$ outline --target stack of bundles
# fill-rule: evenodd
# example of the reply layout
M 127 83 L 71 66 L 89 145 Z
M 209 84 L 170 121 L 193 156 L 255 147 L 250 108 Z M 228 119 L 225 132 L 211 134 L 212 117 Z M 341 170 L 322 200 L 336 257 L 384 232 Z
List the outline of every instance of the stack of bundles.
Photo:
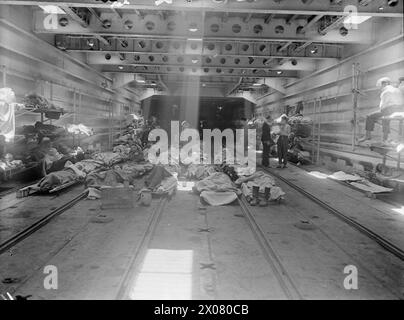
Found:
M 0 173 L 2 170 L 6 170 L 22 168 L 25 166 L 21 160 L 14 160 L 13 155 L 12 155 L 9 153 L 4 156 L 4 159 L 0 159 Z
M 302 116 L 304 115 L 296 114 L 298 115 L 291 116 L 289 119 L 289 124 L 291 127 L 291 131 L 296 135 L 294 136 L 305 138 L 310 137 L 313 123 L 311 119 L 307 117 Z
M 33 93 L 25 96 L 25 97 L 23 100 L 23 104 L 24 104 L 26 108 L 41 109 L 46 109 L 50 107 L 50 104 L 47 99 L 41 96 L 34 93 Z
M 278 200 L 283 198 L 285 194 L 280 187 L 276 186 L 275 179 L 271 176 L 261 171 L 258 171 L 251 175 L 240 177 L 235 183 L 241 186 L 242 191 L 246 199 L 250 202 L 253 198 L 253 193 L 252 191 L 253 187 L 259 187 L 259 193 L 263 195 L 265 192 L 265 188 L 270 188 L 270 196 L 269 200 L 272 201 Z
M 23 105 L 24 104 L 26 108 L 43 111 L 45 112 L 45 116 L 50 119 L 59 119 L 61 113 L 62 115 L 63 113 L 63 109 L 59 108 L 57 108 L 45 98 L 37 94 L 33 93 L 26 95 L 23 101 Z

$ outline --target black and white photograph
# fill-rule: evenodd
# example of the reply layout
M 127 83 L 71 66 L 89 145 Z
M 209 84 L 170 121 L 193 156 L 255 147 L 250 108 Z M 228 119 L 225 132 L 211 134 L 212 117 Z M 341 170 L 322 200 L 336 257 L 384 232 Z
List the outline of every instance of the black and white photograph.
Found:
M 135 319 L 265 319 L 258 312 L 269 312 L 275 300 L 404 300 L 404 4 L 398 0 L 0 0 L 0 305 L 13 305 L 12 300 L 58 301 L 75 300 L 130 300 Z M 134 310 L 146 312 L 141 318 Z

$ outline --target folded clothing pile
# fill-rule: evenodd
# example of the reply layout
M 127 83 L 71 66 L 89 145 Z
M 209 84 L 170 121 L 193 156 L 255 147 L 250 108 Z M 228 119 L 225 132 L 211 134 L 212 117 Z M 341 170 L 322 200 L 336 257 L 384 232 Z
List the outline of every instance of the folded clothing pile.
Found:
M 258 186 L 260 195 L 265 193 L 265 188 L 270 188 L 270 196 L 269 200 L 274 201 L 283 198 L 285 194 L 281 188 L 277 186 L 274 178 L 268 174 L 262 171 L 258 171 L 253 174 L 249 176 L 245 176 L 241 177 L 235 182 L 237 185 L 241 185 L 241 189 L 244 196 L 246 197 L 247 201 L 251 200 L 253 195 L 252 190 L 253 186 Z

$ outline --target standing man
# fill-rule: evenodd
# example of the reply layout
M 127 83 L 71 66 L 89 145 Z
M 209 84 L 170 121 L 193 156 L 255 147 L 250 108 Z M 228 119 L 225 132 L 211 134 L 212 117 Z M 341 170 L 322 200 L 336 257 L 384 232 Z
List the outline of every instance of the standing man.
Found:
M 288 123 L 288 118 L 285 114 L 281 118 L 280 129 L 279 133 L 279 137 L 277 141 L 277 150 L 279 163 L 277 167 L 278 168 L 286 168 L 287 166 L 287 156 L 289 145 L 289 137 L 291 133 L 291 128 L 289 124 Z
M 365 137 L 358 141 L 361 142 L 371 139 L 371 133 L 374 129 L 376 121 L 383 117 L 389 116 L 395 112 L 399 112 L 402 108 L 402 95 L 401 90 L 391 85 L 391 80 L 387 77 L 383 77 L 377 81 L 376 86 L 380 88 L 381 90 L 379 109 L 380 110 L 370 114 L 366 117 L 366 128 L 365 126 L 366 133 Z M 382 127 L 383 125 L 383 141 L 386 141 L 390 132 L 390 120 L 383 120 Z
M 262 164 L 265 168 L 270 166 L 270 152 L 271 148 L 274 144 L 274 142 L 271 135 L 271 130 L 272 120 L 270 115 L 268 115 L 264 120 L 264 122 L 262 128 L 262 133 L 261 140 L 263 145 Z

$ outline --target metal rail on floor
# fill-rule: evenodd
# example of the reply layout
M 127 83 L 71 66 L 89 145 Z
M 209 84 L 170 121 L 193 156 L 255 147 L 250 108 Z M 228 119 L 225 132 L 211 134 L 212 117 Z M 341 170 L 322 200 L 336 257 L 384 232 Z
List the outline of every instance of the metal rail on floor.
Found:
M 0 254 L 5 252 L 26 238 L 30 235 L 38 230 L 48 223 L 54 218 L 75 205 L 78 202 L 83 199 L 87 196 L 87 191 L 84 191 L 77 196 L 61 206 L 52 211 L 48 214 L 35 222 L 23 230 L 12 236 L 0 244 Z
M 121 300 L 130 299 L 129 294 L 130 286 L 135 276 L 141 261 L 155 233 L 158 224 L 160 220 L 165 208 L 168 201 L 168 197 L 166 196 L 163 198 L 161 198 L 149 221 L 146 229 L 143 235 L 141 240 L 138 245 L 135 249 L 126 271 L 119 286 L 119 288 L 116 296 L 116 300 Z
M 264 233 L 251 212 L 245 198 L 243 196 L 239 201 L 239 203 L 250 227 L 260 246 L 264 254 L 265 258 L 271 267 L 277 279 L 287 298 L 293 300 L 301 300 L 304 298 L 293 281 L 292 278 L 284 267 L 281 261 L 269 242 L 266 237 Z
M 346 223 L 377 243 L 386 250 L 391 253 L 399 259 L 404 261 L 404 251 L 400 248 L 388 240 L 358 222 L 347 216 L 338 210 L 330 206 L 326 203 L 320 199 L 308 192 L 302 188 L 296 185 L 275 172 L 267 168 L 261 167 L 262 169 L 288 185 L 308 198 L 328 211 L 342 220 Z

